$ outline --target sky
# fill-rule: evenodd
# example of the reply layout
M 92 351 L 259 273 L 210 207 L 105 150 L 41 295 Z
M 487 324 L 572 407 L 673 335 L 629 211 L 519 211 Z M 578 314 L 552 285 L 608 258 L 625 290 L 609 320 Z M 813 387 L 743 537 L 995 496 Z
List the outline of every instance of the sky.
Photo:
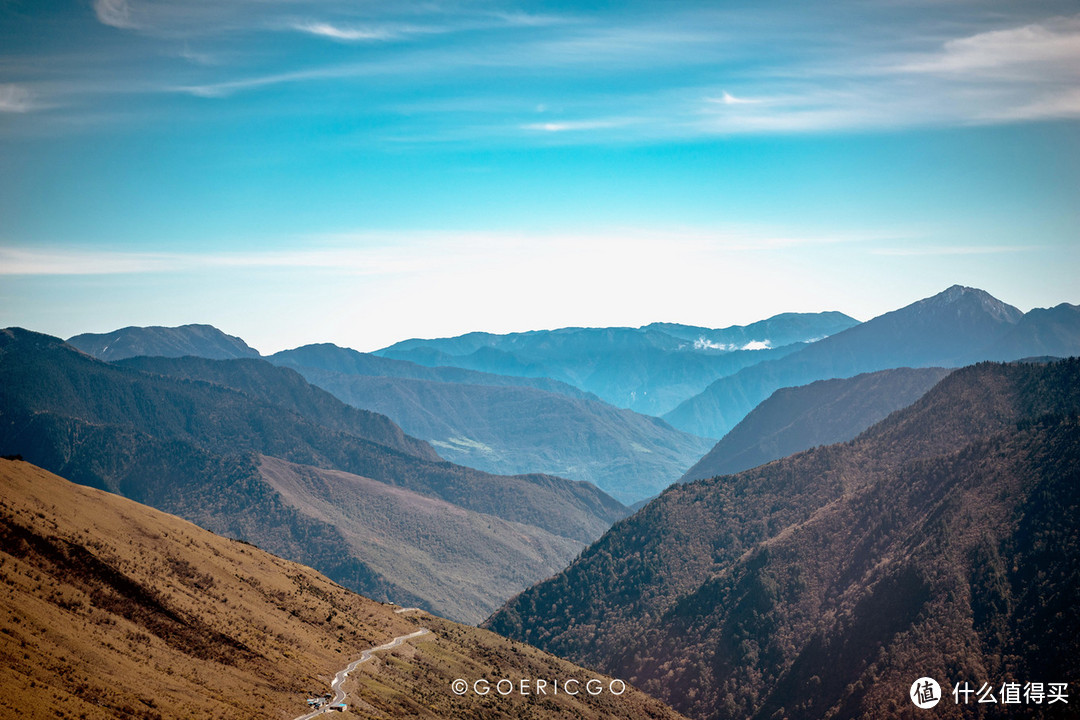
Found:
M 406 338 L 575 326 L 637 326 L 659 321 L 718 327 L 752 322 L 780 312 L 838 310 L 864 320 L 958 284 L 979 287 L 1024 310 L 1080 301 L 1080 11 L 1075 1 L 909 0 L 794 2 L 571 2 L 299 0 L 0 0 L 0 326 L 17 325 L 63 337 L 133 325 L 213 324 L 266 353 L 315 341 L 373 350 Z

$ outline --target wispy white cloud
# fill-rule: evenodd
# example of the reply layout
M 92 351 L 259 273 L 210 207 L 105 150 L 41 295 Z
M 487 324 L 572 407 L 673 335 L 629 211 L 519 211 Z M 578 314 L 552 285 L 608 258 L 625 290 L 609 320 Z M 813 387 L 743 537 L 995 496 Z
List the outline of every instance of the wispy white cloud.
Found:
M 1064 90 L 1031 100 L 1023 104 L 1017 104 L 1010 107 L 1002 107 L 995 113 L 994 118 L 1006 121 L 1013 120 L 1017 121 L 1036 120 L 1051 118 L 1080 118 L 1080 87 Z
M 98 20 L 105 25 L 123 29 L 134 29 L 139 26 L 133 19 L 132 10 L 127 0 L 94 0 L 93 7 Z
M 0 248 L 0 275 L 79 275 L 124 274 L 160 271 L 168 266 L 165 256 L 149 253 L 125 253 L 76 250 L 43 250 L 8 248 Z
M 761 99 L 754 99 L 734 96 L 725 90 L 719 98 L 707 97 L 705 101 L 712 103 L 717 103 L 727 105 L 759 104 L 764 101 Z
M 302 70 L 270 73 L 195 85 L 179 85 L 176 90 L 207 97 L 223 97 L 245 90 L 297 83 L 393 75 L 403 78 L 430 78 L 433 73 L 459 78 L 479 70 L 505 76 L 524 72 L 533 75 L 540 70 L 563 71 L 583 67 L 586 72 L 617 72 L 630 67 L 651 68 L 677 65 L 696 55 L 696 62 L 703 62 L 708 53 L 709 33 L 675 27 L 650 27 L 634 25 L 618 28 L 601 28 L 554 17 L 533 18 L 534 22 L 524 22 L 514 14 L 494 25 L 471 22 L 444 25 L 339 25 L 326 22 L 291 22 L 287 28 L 340 41 L 390 40 L 410 36 L 443 34 L 465 30 L 490 31 L 477 41 L 451 48 L 396 50 L 363 63 L 350 62 L 312 67 Z M 496 31 L 516 23 L 532 29 L 565 24 L 569 29 L 522 38 L 507 36 Z
M 214 42 L 199 40 L 200 53 L 178 52 L 206 71 L 141 76 L 124 95 L 158 93 L 163 89 L 209 98 L 224 98 L 266 88 L 322 82 L 364 84 L 368 78 L 395 77 L 397 90 L 441 78 L 430 111 L 419 110 L 401 123 L 384 123 L 389 138 L 409 141 L 500 142 L 557 135 L 565 142 L 646 141 L 734 134 L 784 134 L 1021 122 L 1080 117 L 1080 16 L 1047 19 L 986 30 L 986 17 L 951 36 L 929 40 L 925 31 L 895 36 L 886 48 L 809 28 L 815 42 L 800 44 L 798 26 L 774 27 L 766 23 L 737 26 L 714 11 L 675 11 L 659 17 L 634 14 L 604 20 L 603 14 L 568 16 L 471 10 L 437 4 L 405 2 L 392 8 L 331 2 L 297 4 L 297 0 L 227 0 L 192 3 L 154 3 L 143 0 L 93 0 L 98 20 L 112 26 L 175 36 L 185 41 L 194 33 L 211 34 L 239 28 L 255 33 L 290 31 L 342 43 L 376 46 L 359 63 L 355 56 L 336 64 L 318 64 L 323 56 L 304 55 L 286 42 L 273 62 L 215 63 Z M 401 120 L 401 97 L 379 89 L 368 94 L 365 111 Z M 24 112 L 34 107 L 23 91 L 34 83 L 0 86 L 0 111 Z M 562 108 L 536 121 L 514 110 L 491 110 L 493 87 L 516 108 L 548 104 Z M 79 84 L 79 100 L 117 95 L 114 86 L 98 77 Z M 468 31 L 468 41 L 399 43 L 391 41 Z M 790 50 L 762 61 L 761 47 L 782 40 Z M 296 8 L 317 9 L 319 19 L 297 19 Z M 535 78 L 567 80 L 552 98 L 552 84 Z M 452 114 L 433 109 L 439 103 L 461 108 Z
M 706 94 L 698 110 L 699 120 L 691 125 L 703 133 L 792 133 L 858 129 L 898 129 L 923 126 L 956 126 L 1080 117 L 1080 16 L 972 34 L 940 41 L 935 49 L 901 55 L 869 52 L 862 57 L 802 66 L 797 73 L 751 74 L 742 82 L 757 91 L 749 103 L 725 90 L 720 95 Z
M 925 48 L 926 40 L 914 39 L 907 43 L 924 45 L 918 52 L 839 44 L 813 61 L 798 55 L 790 62 L 748 68 L 739 78 L 741 91 L 705 91 L 695 110 L 692 101 L 666 104 L 698 118 L 684 123 L 670 122 L 670 131 L 709 134 L 774 134 L 986 124 L 1080 117 L 1080 15 L 938 39 L 935 47 Z
M 34 99 L 30 91 L 23 86 L 15 84 L 0 84 L 0 112 L 7 113 L 25 113 L 35 109 L 35 104 Z
M 367 26 L 344 26 L 336 25 L 326 22 L 304 22 L 292 24 L 293 29 L 305 33 L 345 42 L 389 40 L 399 36 L 399 33 L 383 27 Z
M 219 56 L 213 53 L 196 51 L 192 49 L 189 45 L 186 44 L 176 52 L 177 56 L 193 64 L 203 66 L 213 66 L 222 64 Z
M 517 27 L 544 27 L 556 25 L 561 25 L 573 22 L 570 17 L 561 15 L 528 13 L 521 11 L 514 12 L 496 12 L 491 15 L 505 25 Z
M 1048 71 L 1051 75 L 1080 76 L 1080 16 L 1069 18 L 1056 18 L 1045 22 L 980 33 L 947 41 L 939 51 L 915 58 L 897 67 L 899 72 L 953 74 L 990 74 L 1001 77 L 1044 80 Z
M 937 245 L 937 246 L 880 248 L 871 250 L 871 254 L 886 256 L 938 256 L 961 255 L 981 255 L 1031 252 L 1043 249 L 1038 245 L 1029 245 L 1025 246 L 1013 245 L 988 245 L 980 246 Z
M 695 350 L 713 350 L 730 351 L 738 349 L 736 345 L 720 343 L 715 342 L 703 337 L 700 337 L 694 341 L 693 346 Z
M 350 274 L 382 274 L 417 270 L 428 264 L 422 257 L 398 248 L 381 247 L 367 248 L 331 248 L 296 250 L 216 253 L 185 252 L 181 253 L 75 249 L 48 249 L 0 248 L 0 275 L 103 275 L 189 272 L 219 269 L 239 270 L 272 269 L 317 269 Z
M 336 273 L 365 275 L 436 271 L 449 265 L 471 266 L 485 258 L 537 254 L 551 257 L 553 261 L 590 247 L 598 259 L 622 248 L 646 249 L 663 247 L 683 256 L 745 256 L 749 252 L 819 247 L 841 243 L 871 243 L 913 236 L 914 232 L 875 230 L 820 235 L 777 228 L 734 225 L 721 227 L 652 228 L 644 227 L 615 227 L 588 232 L 526 233 L 515 231 L 366 231 L 314 235 L 290 241 L 295 248 L 223 252 L 213 251 L 147 252 L 105 248 L 0 246 L 0 275 L 95 275 L 149 273 L 169 273 L 212 270 L 307 269 Z
M 637 120 L 634 118 L 619 118 L 615 119 L 603 119 L 568 121 L 554 121 L 522 124 L 522 129 L 550 133 L 559 133 L 608 129 L 627 126 L 632 124 Z
M 886 70 L 885 82 L 892 81 L 898 88 L 903 83 L 917 82 L 924 92 L 952 111 L 959 122 L 986 123 L 1039 120 L 1080 117 L 1080 15 L 1066 18 L 1053 18 L 1042 22 L 984 32 L 948 40 L 936 51 L 915 56 Z
M 583 66 L 591 72 L 598 69 L 626 67 L 647 68 L 686 64 L 704 64 L 722 55 L 722 35 L 714 29 L 692 27 L 672 20 L 664 23 L 607 25 L 599 27 L 574 28 L 556 37 L 539 39 L 495 59 L 508 65 L 528 65 L 536 67 Z
M 309 69 L 278 73 L 197 85 L 183 85 L 166 88 L 167 91 L 191 94 L 198 97 L 213 98 L 226 98 L 237 92 L 281 85 L 330 80 L 344 80 L 393 73 L 393 66 L 382 63 L 349 63 L 340 65 L 316 67 Z
M 704 350 L 708 349 L 725 351 L 746 350 L 752 351 L 770 349 L 772 348 L 771 341 L 767 340 L 752 340 L 741 346 L 734 344 L 728 344 L 715 342 L 703 337 L 700 337 L 694 341 L 693 347 L 697 350 Z

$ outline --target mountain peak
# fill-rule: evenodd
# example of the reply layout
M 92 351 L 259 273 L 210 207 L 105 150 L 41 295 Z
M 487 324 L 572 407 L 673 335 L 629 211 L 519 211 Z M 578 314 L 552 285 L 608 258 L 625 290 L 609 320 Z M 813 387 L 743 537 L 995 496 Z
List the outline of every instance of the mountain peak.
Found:
M 86 333 L 69 338 L 67 342 L 79 349 L 102 360 L 113 361 L 135 356 L 181 357 L 190 355 L 210 359 L 231 359 L 249 357 L 259 357 L 259 353 L 238 337 L 229 335 L 211 325 L 203 324 L 188 324 L 175 327 L 152 326 L 148 327 L 129 326 L 109 333 L 98 334 Z
M 964 306 L 973 311 L 984 313 L 996 320 L 1003 321 L 1013 324 L 1017 323 L 1023 315 L 1020 310 L 999 300 L 983 290 L 975 288 L 954 284 L 940 293 L 912 304 L 908 308 L 942 308 Z

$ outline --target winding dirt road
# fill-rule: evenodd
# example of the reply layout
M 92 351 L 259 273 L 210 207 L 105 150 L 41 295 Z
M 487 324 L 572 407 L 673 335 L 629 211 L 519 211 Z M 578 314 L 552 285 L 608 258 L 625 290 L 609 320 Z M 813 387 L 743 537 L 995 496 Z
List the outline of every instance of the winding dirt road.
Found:
M 353 662 L 337 673 L 331 684 L 331 689 L 334 693 L 334 698 L 320 709 L 304 715 L 299 716 L 294 720 L 309 720 L 329 711 L 331 705 L 344 702 L 347 696 L 342 688 L 342 684 L 356 667 L 370 659 L 374 652 L 392 649 L 399 646 L 406 640 L 428 634 L 430 630 L 422 628 L 416 632 L 396 637 L 391 642 L 363 651 L 360 658 Z

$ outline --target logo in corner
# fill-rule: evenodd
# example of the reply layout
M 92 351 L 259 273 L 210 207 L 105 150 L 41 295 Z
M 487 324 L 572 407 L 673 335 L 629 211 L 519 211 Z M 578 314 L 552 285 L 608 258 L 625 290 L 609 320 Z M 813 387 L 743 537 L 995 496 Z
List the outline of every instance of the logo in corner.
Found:
M 918 707 L 922 709 L 927 709 L 935 707 L 941 699 L 941 690 L 937 681 L 929 677 L 922 677 L 915 681 L 910 688 L 909 695 L 913 703 Z

